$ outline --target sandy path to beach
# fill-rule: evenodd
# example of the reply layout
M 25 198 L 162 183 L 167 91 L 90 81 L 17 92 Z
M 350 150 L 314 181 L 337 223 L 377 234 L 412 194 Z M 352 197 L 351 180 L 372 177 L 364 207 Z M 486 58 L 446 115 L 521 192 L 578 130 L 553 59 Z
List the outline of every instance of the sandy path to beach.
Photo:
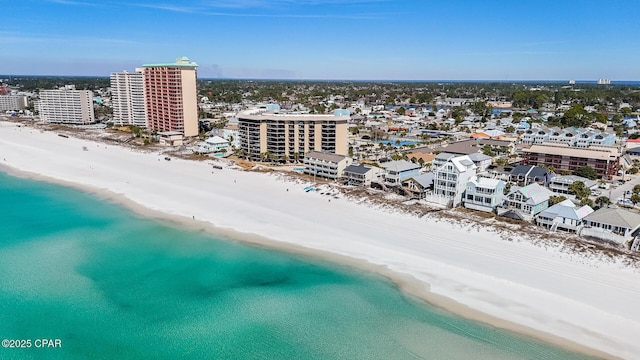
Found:
M 139 205 L 198 224 L 211 224 L 221 231 L 234 230 L 240 233 L 235 235 L 256 241 L 255 234 L 268 243 L 281 246 L 289 244 L 345 256 L 383 266 L 375 269 L 392 277 L 412 292 L 463 315 L 529 334 L 584 351 L 586 347 L 627 359 L 640 358 L 640 305 L 640 272 L 612 263 L 534 245 L 514 234 L 509 242 L 490 229 L 473 227 L 442 219 L 422 218 L 372 207 L 342 198 L 335 198 L 302 190 L 307 184 L 288 182 L 274 175 L 212 168 L 210 163 L 173 159 L 167 162 L 161 154 L 136 152 L 125 148 L 71 138 L 3 122 L 0 126 L 0 165 L 28 173 L 104 191 L 103 196 L 116 194 Z M 420 281 L 416 282 L 394 274 L 407 275 Z

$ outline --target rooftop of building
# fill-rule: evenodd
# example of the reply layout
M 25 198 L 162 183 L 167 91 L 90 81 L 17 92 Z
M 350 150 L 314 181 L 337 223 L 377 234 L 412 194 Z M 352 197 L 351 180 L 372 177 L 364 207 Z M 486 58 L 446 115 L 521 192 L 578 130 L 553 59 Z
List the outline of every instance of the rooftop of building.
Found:
M 614 147 L 598 147 L 592 146 L 588 148 L 583 148 L 571 147 L 566 144 L 549 144 L 545 143 L 545 144 L 532 145 L 531 147 L 522 149 L 523 153 L 534 153 L 554 155 L 560 155 L 574 157 L 598 159 L 599 160 L 610 160 L 618 157 L 621 155 L 618 149 Z
M 393 161 L 382 164 L 380 165 L 388 171 L 394 171 L 399 172 L 411 170 L 416 170 L 421 168 L 420 164 L 415 164 L 411 162 L 404 160 L 396 160 L 398 161 Z
M 596 185 L 597 185 L 597 181 L 575 175 L 556 175 L 551 178 L 550 183 L 556 183 L 571 184 L 578 181 L 583 182 L 587 188 L 590 188 Z
M 146 67 L 189 67 L 189 68 L 198 66 L 198 64 L 189 60 L 190 59 L 184 56 L 179 58 L 173 63 L 160 63 L 144 64 L 141 66 Z
M 340 155 L 333 153 L 317 151 L 310 151 L 304 158 L 323 160 L 323 161 L 332 162 L 338 163 L 346 158 L 346 156 Z
M 346 173 L 350 173 L 359 174 L 363 175 L 372 170 L 372 167 L 361 164 L 352 164 L 348 166 L 344 169 L 345 174 Z
M 402 183 L 412 180 L 414 181 L 424 188 L 427 188 L 432 186 L 434 181 L 435 175 L 434 173 L 430 172 L 422 174 L 409 178 Z
M 584 219 L 590 221 L 595 222 L 633 229 L 640 226 L 640 215 L 625 209 L 614 207 L 607 207 L 605 208 L 601 208 L 585 217 Z
M 517 192 L 521 193 L 527 200 L 527 204 L 531 205 L 535 205 L 543 202 L 548 200 L 551 196 L 555 195 L 553 192 L 541 186 L 537 183 L 533 183 L 523 187 L 513 186 L 510 191 L 509 195 L 513 194 Z
M 308 121 L 347 121 L 351 118 L 349 115 L 345 115 L 341 113 L 323 114 L 316 114 L 302 113 L 279 111 L 273 111 L 261 109 L 257 109 L 253 110 L 249 110 L 238 113 L 238 119 L 251 120 L 285 120 Z
M 476 187 L 486 188 L 493 189 L 497 188 L 501 183 L 504 184 L 504 181 L 497 179 L 488 178 L 475 176 L 469 180 Z
M 555 204 L 541 212 L 539 216 L 552 218 L 559 217 L 576 220 L 580 220 L 586 216 L 594 212 L 594 211 L 590 206 L 586 205 L 576 209 L 576 205 L 569 199 L 562 200 L 562 202 Z
M 547 175 L 547 170 L 539 167 L 527 165 L 517 165 L 510 173 L 511 176 L 526 176 L 532 178 L 541 178 Z

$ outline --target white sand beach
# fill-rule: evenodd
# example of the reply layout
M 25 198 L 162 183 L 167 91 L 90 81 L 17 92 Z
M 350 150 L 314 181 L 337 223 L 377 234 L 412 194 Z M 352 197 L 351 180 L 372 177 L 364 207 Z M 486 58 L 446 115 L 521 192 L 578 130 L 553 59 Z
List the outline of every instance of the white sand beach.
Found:
M 409 290 L 454 311 L 503 327 L 535 335 L 568 347 L 597 350 L 593 354 L 630 359 L 640 359 L 640 271 L 615 263 L 534 245 L 514 234 L 510 240 L 505 240 L 490 228 L 480 228 L 436 218 L 421 218 L 393 211 L 377 209 L 372 206 L 303 190 L 308 185 L 286 181 L 276 175 L 225 169 L 213 169 L 209 161 L 164 160 L 164 154 L 137 152 L 126 148 L 73 138 L 63 138 L 52 132 L 45 132 L 7 122 L 0 122 L 0 165 L 35 177 L 40 176 L 94 190 L 110 197 L 114 194 L 146 208 L 194 222 L 200 226 L 207 223 L 217 228 L 263 238 L 267 244 L 292 245 L 339 255 L 381 266 L 393 273 L 416 278 Z M 441 300 L 451 299 L 460 305 Z M 489 315 L 483 318 L 476 311 Z M 430 298 L 429 291 L 438 296 Z

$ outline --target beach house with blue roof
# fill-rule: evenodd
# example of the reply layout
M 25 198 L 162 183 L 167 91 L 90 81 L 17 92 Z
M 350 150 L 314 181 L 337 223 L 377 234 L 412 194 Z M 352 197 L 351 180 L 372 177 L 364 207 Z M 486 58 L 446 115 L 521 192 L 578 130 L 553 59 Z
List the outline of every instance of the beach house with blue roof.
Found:
M 542 211 L 536 217 L 536 224 L 549 228 L 553 231 L 560 229 L 568 231 L 576 232 L 583 223 L 583 219 L 594 211 L 590 206 L 586 205 L 579 208 L 570 200 L 567 199 Z
M 520 120 L 520 121 L 516 126 L 515 128 L 516 132 L 523 132 L 530 129 L 531 127 L 527 119 L 524 118 Z

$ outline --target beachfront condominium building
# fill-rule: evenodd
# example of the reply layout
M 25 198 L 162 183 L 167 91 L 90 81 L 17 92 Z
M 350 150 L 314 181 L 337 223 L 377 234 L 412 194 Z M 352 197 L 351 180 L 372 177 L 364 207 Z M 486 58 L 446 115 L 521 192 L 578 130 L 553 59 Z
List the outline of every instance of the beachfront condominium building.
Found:
M 620 162 L 620 150 L 615 147 L 601 147 L 591 146 L 587 148 L 582 148 L 570 147 L 565 144 L 542 144 L 538 145 L 532 145 L 530 148 L 522 150 L 523 164 L 544 167 L 552 166 L 556 172 L 563 171 L 569 171 L 573 172 L 582 167 L 590 167 L 594 169 L 599 177 L 610 179 L 618 173 Z
M 282 113 L 276 110 L 258 109 L 241 112 L 238 116 L 238 148 L 242 155 L 253 161 L 260 161 L 266 159 L 281 161 L 302 159 L 309 151 L 319 151 L 347 155 L 347 123 L 350 117 L 340 112 L 332 114 L 310 114 Z
M 143 64 L 145 102 L 146 106 L 147 127 L 152 131 L 165 132 L 178 132 L 187 137 L 198 136 L 198 111 L 196 81 L 197 77 L 196 70 L 198 65 L 185 57 L 180 57 L 173 63 Z
M 22 95 L 0 95 L 0 111 L 15 110 L 24 110 L 27 106 L 27 97 Z
M 38 108 L 40 119 L 45 122 L 71 124 L 90 124 L 95 122 L 93 103 L 93 93 L 88 90 L 76 90 L 74 85 L 68 85 L 57 90 L 41 90 L 39 96 Z
M 145 102 L 144 88 L 143 69 L 138 67 L 133 74 L 127 71 L 112 73 L 110 77 L 114 123 L 117 125 L 134 125 L 140 127 L 146 127 Z
M 352 159 L 343 155 L 339 155 L 332 153 L 325 152 L 311 151 L 304 157 L 304 173 L 329 179 L 336 180 L 342 176 L 344 169 L 352 163 Z

